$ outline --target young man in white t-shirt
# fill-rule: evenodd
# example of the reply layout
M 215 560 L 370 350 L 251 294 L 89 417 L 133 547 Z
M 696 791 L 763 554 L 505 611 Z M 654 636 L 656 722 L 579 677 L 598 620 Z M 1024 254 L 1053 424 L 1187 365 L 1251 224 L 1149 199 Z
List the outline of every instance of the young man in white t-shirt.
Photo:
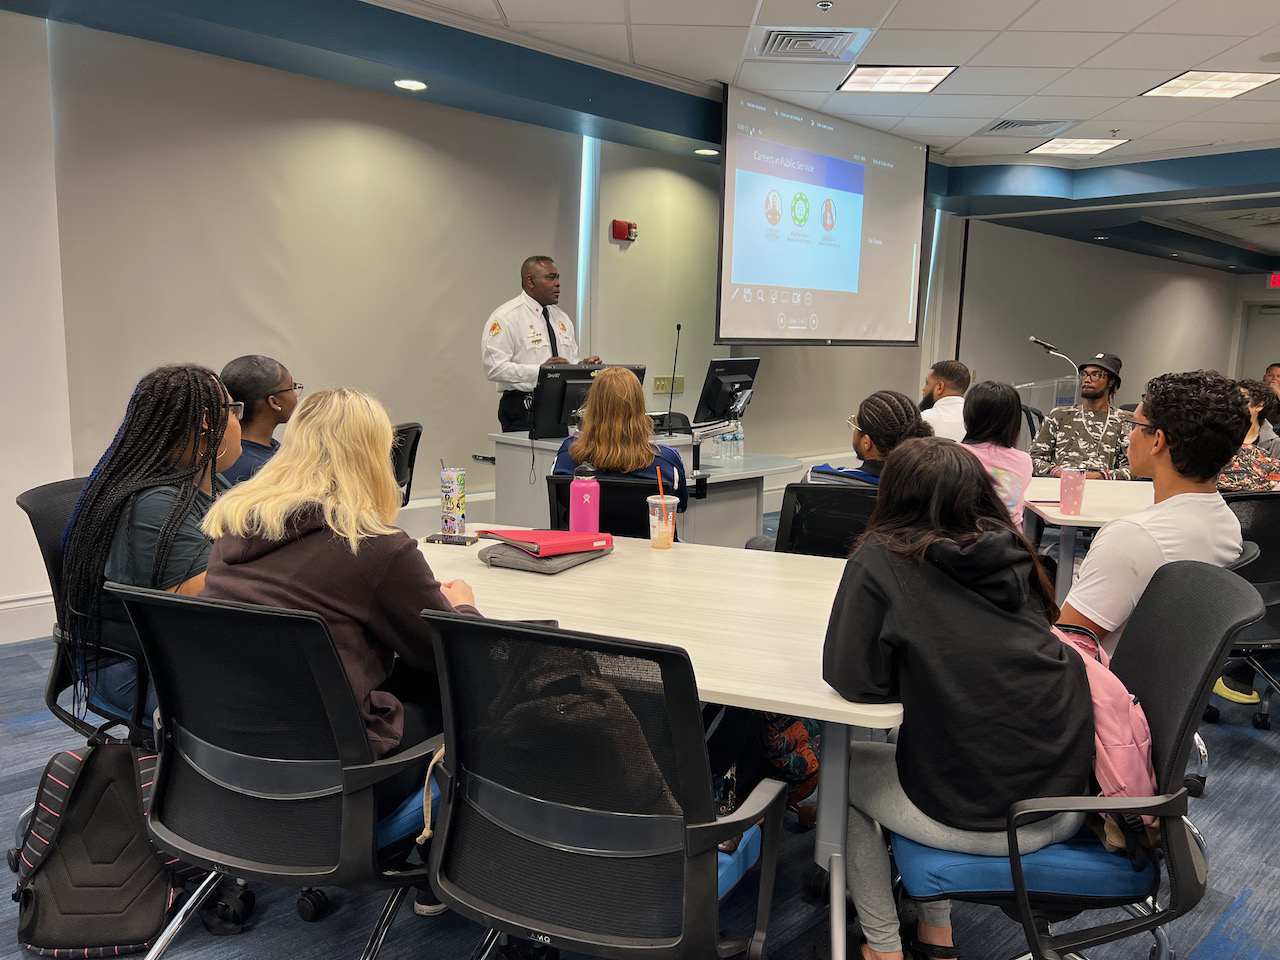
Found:
M 1125 625 L 1156 569 L 1168 562 L 1193 559 L 1224 566 L 1239 558 L 1242 545 L 1240 524 L 1216 489 L 1216 477 L 1242 443 L 1252 418 L 1235 383 L 1215 373 L 1202 372 L 1167 374 L 1152 379 L 1129 424 L 1129 460 L 1134 475 L 1153 478 L 1155 505 L 1135 514 L 1106 523 L 1097 534 L 1062 608 L 1058 623 L 1085 627 L 1095 634 L 1109 653 L 1115 652 Z

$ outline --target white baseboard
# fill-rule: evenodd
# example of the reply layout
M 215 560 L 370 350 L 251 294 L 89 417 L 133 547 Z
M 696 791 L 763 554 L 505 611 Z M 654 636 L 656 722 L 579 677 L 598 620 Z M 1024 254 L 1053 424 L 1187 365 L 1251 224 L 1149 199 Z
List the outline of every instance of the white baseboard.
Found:
M 0 599 L 0 644 L 10 643 L 30 639 L 49 636 L 55 619 L 54 606 L 51 594 L 23 597 Z

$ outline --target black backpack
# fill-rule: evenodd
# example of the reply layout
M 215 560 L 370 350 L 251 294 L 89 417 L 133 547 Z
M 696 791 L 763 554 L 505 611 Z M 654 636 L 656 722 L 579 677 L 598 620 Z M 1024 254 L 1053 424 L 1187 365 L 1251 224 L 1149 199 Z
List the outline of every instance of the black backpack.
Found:
M 76 957 L 97 958 L 145 951 L 164 928 L 187 880 L 203 874 L 158 850 L 149 839 L 145 824 L 156 761 L 155 751 L 97 734 L 86 746 L 56 754 L 47 765 L 39 785 L 33 815 L 23 835 L 22 847 L 10 855 L 19 877 L 13 898 L 18 904 L 18 942 L 34 954 L 51 957 L 72 949 Z

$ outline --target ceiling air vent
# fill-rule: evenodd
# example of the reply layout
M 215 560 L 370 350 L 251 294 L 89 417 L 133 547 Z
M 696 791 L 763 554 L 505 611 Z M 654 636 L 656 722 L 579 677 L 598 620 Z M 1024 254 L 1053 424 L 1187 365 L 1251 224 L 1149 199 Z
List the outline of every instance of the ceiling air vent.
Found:
M 1069 120 L 1027 120 L 1006 119 L 993 122 L 977 135 L 982 136 L 1023 137 L 1036 138 L 1051 138 L 1076 125 L 1079 121 Z
M 795 27 L 757 27 L 752 30 L 749 59 L 814 63 L 849 63 L 869 38 L 871 30 L 863 28 L 826 29 Z

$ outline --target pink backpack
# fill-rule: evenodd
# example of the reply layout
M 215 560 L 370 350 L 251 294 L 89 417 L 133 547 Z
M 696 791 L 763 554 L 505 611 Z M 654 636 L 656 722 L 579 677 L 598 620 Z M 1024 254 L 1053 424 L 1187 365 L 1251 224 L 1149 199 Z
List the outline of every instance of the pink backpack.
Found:
M 1092 698 L 1095 732 L 1094 774 L 1105 797 L 1148 797 L 1156 795 L 1157 788 L 1151 755 L 1151 734 L 1143 709 L 1121 681 L 1109 670 L 1109 657 L 1090 633 L 1055 625 L 1052 630 L 1061 640 L 1077 651 L 1084 661 Z M 1143 817 L 1144 823 L 1150 825 L 1155 818 Z

